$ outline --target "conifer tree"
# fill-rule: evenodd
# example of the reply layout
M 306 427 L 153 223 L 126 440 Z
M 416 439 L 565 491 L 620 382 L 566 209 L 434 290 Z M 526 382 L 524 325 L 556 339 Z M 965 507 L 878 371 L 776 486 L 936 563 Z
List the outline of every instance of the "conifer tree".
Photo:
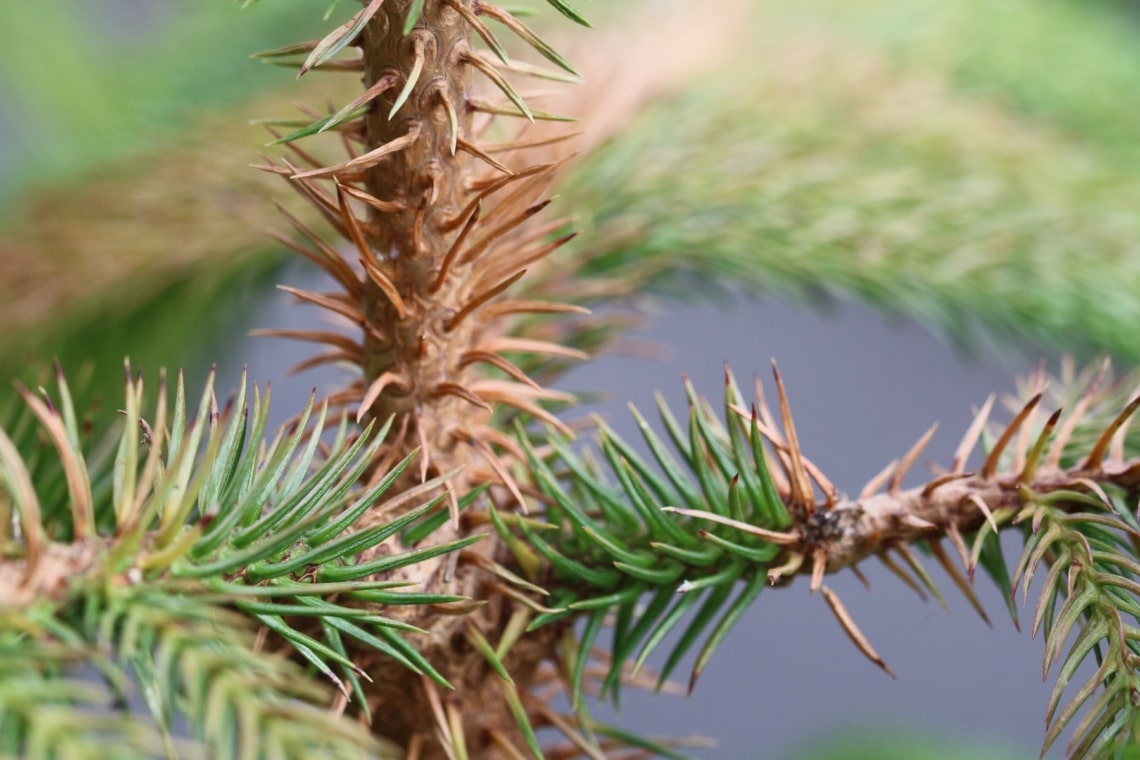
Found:
M 589 315 L 588 304 L 647 284 L 652 274 L 567 245 L 575 235 L 571 218 L 550 214 L 551 188 L 581 142 L 571 115 L 539 110 L 534 81 L 573 86 L 578 68 L 515 13 L 484 0 L 366 0 L 324 37 L 260 54 L 305 76 L 334 71 L 362 80 L 358 95 L 273 136 L 284 151 L 260 165 L 307 201 L 339 241 L 282 207 L 290 232 L 277 238 L 332 278 L 335 292 L 287 291 L 351 327 L 266 332 L 320 346 L 300 369 L 336 362 L 356 367 L 356 381 L 314 397 L 282 431 L 266 432 L 269 393 L 244 382 L 231 402 L 219 403 L 210 381 L 195 402 L 182 382 L 125 373 L 122 429 L 111 446 L 87 434 L 61 371 L 50 390 L 18 389 L 24 406 L 0 434 L 0 743 L 7 754 L 31 757 L 105 757 L 109 747 L 128 756 L 481 758 L 682 756 L 680 742 L 651 740 L 592 719 L 583 695 L 592 689 L 616 700 L 623 686 L 660 686 L 698 645 L 688 679 L 690 690 L 735 622 L 766 588 L 801 584 L 818 593 L 859 652 L 889 674 L 891 670 L 825 579 L 875 558 L 917 592 L 942 598 L 927 565 L 934 563 L 984 617 L 971 586 L 978 566 L 1008 595 L 1044 579 L 1030 628 L 1044 632 L 1046 671 L 1057 666 L 1043 749 L 1069 730 L 1073 757 L 1116 757 L 1134 745 L 1137 720 L 1140 460 L 1128 423 L 1140 403 L 1129 382 L 1098 368 L 1048 384 L 1038 375 L 1008 421 L 993 424 L 993 398 L 984 403 L 950 463 L 922 487 L 901 488 L 934 429 L 851 498 L 841 494 L 799 445 L 788 391 L 774 366 L 772 390 L 744 393 L 729 369 L 717 408 L 691 390 L 681 416 L 661 404 L 656 424 L 635 413 L 648 456 L 599 423 L 594 453 L 584 453 L 559 411 L 576 399 L 544 384 L 620 330 L 621 323 Z M 641 668 L 674 631 L 681 632 L 655 682 Z M 546 0 L 566 22 L 587 28 L 586 17 L 564 0 Z M 1025 538 L 1021 557 L 1007 558 L 997 537 L 1010 530 Z M 1099 668 L 1084 684 L 1071 683 L 1078 666 L 1094 658 Z M 37 455 L 20 452 L 37 435 L 47 444 Z M 986 450 L 977 469 L 967 465 L 983 438 Z M 613 634 L 609 652 L 596 648 L 606 626 Z

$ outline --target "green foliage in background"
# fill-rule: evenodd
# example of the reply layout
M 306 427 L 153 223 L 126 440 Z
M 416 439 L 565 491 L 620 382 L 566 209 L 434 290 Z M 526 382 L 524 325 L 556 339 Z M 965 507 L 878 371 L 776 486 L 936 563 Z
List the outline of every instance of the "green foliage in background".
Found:
M 1081 140 L 1087 148 L 1135 168 L 1140 160 L 1140 148 L 1134 136 L 1140 120 L 1140 102 L 1129 95 L 1135 88 L 1135 73 L 1140 65 L 1140 49 L 1135 42 L 1140 30 L 1140 14 L 1129 0 L 1111 2 L 968 0 L 948 4 L 930 0 L 896 0 L 886 3 L 863 0 L 845 3 L 828 0 L 807 0 L 781 9 L 780 16 L 790 29 L 805 23 L 828 30 L 866 49 L 882 52 L 906 67 L 947 80 L 959 92 L 971 98 L 990 101 L 1028 119 Z
M 294 39 L 300 29 L 316 33 L 322 21 L 307 4 L 275 3 L 257 16 L 235 13 L 229 3 L 203 2 L 168 4 L 61 0 L 47 4 L 14 2 L 0 4 L 0 44 L 7 60 L 0 72 L 0 93 L 4 93 L 4 114 L 0 117 L 5 143 L 0 168 L 0 198 L 8 199 L 0 220 L 11 213 L 30 189 L 51 181 L 63 181 L 162 143 L 178 144 L 180 130 L 200 122 L 204 112 L 228 109 L 252 92 L 279 86 L 279 72 L 249 64 L 249 54 Z
M 872 732 L 863 727 L 851 729 L 836 736 L 810 742 L 806 748 L 789 754 L 782 760 L 1015 760 L 1021 756 L 1012 751 L 965 742 L 959 738 L 917 734 L 905 727 L 883 725 L 880 731 Z M 739 757 L 734 760 L 750 760 L 757 755 Z
M 674 294 L 691 291 L 691 276 L 731 283 L 748 294 L 825 292 L 861 299 L 943 330 L 968 346 L 985 332 L 1053 351 L 1109 351 L 1131 362 L 1140 357 L 1133 335 L 1140 326 L 1140 214 L 1140 99 L 1129 96 L 1140 68 L 1140 25 L 1128 25 L 1111 10 L 1063 3 L 897 0 L 888 3 L 811 1 L 761 10 L 751 29 L 750 54 L 731 79 L 707 75 L 692 88 L 641 116 L 632 129 L 590 158 L 571 182 L 565 205 L 587 215 L 593 230 L 581 239 L 582 248 L 610 250 L 594 264 L 600 273 L 634 264 L 655 274 L 656 285 Z
M 112 420 L 120 393 L 113 369 L 130 353 L 136 367 L 152 376 L 162 365 L 202 367 L 193 377 L 201 382 L 209 365 L 221 358 L 234 323 L 245 320 L 276 272 L 280 255 L 262 229 L 275 214 L 265 199 L 266 188 L 246 166 L 265 139 L 240 111 L 250 94 L 271 92 L 280 85 L 280 70 L 250 62 L 250 53 L 294 39 L 299 30 L 318 31 L 322 19 L 304 4 L 276 3 L 257 16 L 238 13 L 227 3 L 94 3 L 66 0 L 48 4 L 0 3 L 0 40 L 9 61 L 0 71 L 5 107 L 0 115 L 0 199 L 0 263 L 6 278 L 0 285 L 0 407 L 12 406 L 12 377 L 34 385 L 43 382 L 57 358 L 71 376 L 88 378 L 74 389 L 80 410 L 95 409 L 100 428 Z M 10 312 L 25 297 L 61 305 L 44 318 Z M 186 239 L 188 225 L 202 232 L 200 241 Z M 223 217 L 211 205 L 231 211 Z

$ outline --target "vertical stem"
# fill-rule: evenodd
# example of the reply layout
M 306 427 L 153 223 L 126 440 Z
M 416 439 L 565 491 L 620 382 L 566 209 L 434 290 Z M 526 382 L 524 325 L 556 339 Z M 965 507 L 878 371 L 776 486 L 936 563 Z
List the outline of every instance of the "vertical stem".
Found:
M 363 359 L 365 389 L 388 372 L 402 381 L 388 385 L 364 415 L 383 419 L 392 414 L 407 418 L 405 448 L 426 442 L 437 459 L 455 450 L 449 434 L 456 423 L 486 412 L 457 395 L 441 393 L 439 387 L 467 386 L 471 369 L 459 366 L 459 357 L 475 338 L 471 328 L 445 331 L 447 319 L 462 307 L 468 292 L 466 272 L 459 266 L 435 293 L 428 290 L 458 232 L 452 222 L 463 206 L 464 184 L 470 170 L 470 157 L 462 151 L 451 152 L 457 138 L 468 139 L 472 115 L 465 105 L 471 82 L 471 67 L 464 61 L 470 50 L 470 26 L 449 1 L 427 0 L 415 28 L 406 37 L 403 32 L 411 2 L 388 0 L 367 26 L 361 40 L 365 65 L 365 85 L 370 86 L 385 77 L 395 76 L 398 83 L 373 102 L 365 121 L 368 152 L 414 132 L 417 136 L 410 146 L 395 152 L 367 171 L 365 182 L 369 193 L 380 200 L 400 202 L 402 209 L 394 212 L 371 208 L 365 235 L 383 270 L 407 306 L 402 317 L 376 282 L 369 282 L 363 306 L 365 317 L 375 328 L 365 337 Z M 469 6 L 473 0 L 451 0 Z

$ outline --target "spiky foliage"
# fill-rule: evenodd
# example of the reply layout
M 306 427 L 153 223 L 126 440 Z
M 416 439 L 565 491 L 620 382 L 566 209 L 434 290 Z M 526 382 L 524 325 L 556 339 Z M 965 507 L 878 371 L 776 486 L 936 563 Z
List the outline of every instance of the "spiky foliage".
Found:
M 572 402 L 572 396 L 542 388 L 523 368 L 551 376 L 565 362 L 586 356 L 566 343 L 589 341 L 590 327 L 570 328 L 571 341 L 549 341 L 547 317 L 585 311 L 550 297 L 504 299 L 504 292 L 568 241 L 567 220 L 533 221 L 550 200 L 543 196 L 567 154 L 549 156 L 572 133 L 543 131 L 531 124 L 568 119 L 533 109 L 512 83 L 518 77 L 575 81 L 575 68 L 515 15 L 490 3 L 458 0 L 404 4 L 370 1 L 324 38 L 264 53 L 264 58 L 298 66 L 300 75 L 320 69 L 363 72 L 364 92 L 328 114 L 278 138 L 293 155 L 262 167 L 285 177 L 348 242 L 348 254 L 327 244 L 309 226 L 289 218 L 303 242 L 288 244 L 331 276 L 343 291 L 335 293 L 288 292 L 359 327 L 358 337 L 331 331 L 266 331 L 273 335 L 323 343 L 327 349 L 301 366 L 343 361 L 358 366 L 361 379 L 328 399 L 332 405 L 350 407 L 359 421 L 392 417 L 394 435 L 377 457 L 377 473 L 419 446 L 419 471 L 403 487 L 446 470 L 463 467 L 448 489 L 451 521 L 440 513 L 427 531 L 403 539 L 434 546 L 488 524 L 483 508 L 461 516 L 459 496 L 476 483 L 495 483 L 494 500 L 527 508 L 527 499 L 511 470 L 526 454 L 492 422 L 493 415 L 536 418 L 570 433 L 544 404 Z M 396 675 L 366 688 L 366 700 L 381 706 L 385 719 L 375 730 L 407 747 L 412 755 L 461 757 L 490 751 L 541 754 L 534 729 L 551 725 L 575 747 L 594 756 L 644 742 L 615 729 L 609 740 L 585 713 L 561 717 L 534 690 L 556 683 L 557 643 L 570 629 L 556 625 L 524 638 L 529 592 L 537 589 L 498 562 L 508 556 L 497 543 L 460 554 L 458 563 L 425 562 L 416 569 L 432 588 L 463 592 L 487 606 L 458 607 L 450 618 L 432 610 L 411 611 L 408 620 L 433 632 L 422 654 L 460 688 L 444 700 L 433 683 Z M 349 156 L 329 166 L 296 140 L 335 132 Z M 557 68 L 515 62 L 487 21 L 503 27 Z M 552 3 L 564 16 L 583 22 L 568 5 Z M 480 654 L 485 664 L 473 669 L 471 651 Z M 507 125 L 511 119 L 523 119 L 522 130 Z M 376 518 L 365 512 L 357 528 Z M 526 520 L 510 513 L 496 520 Z M 532 152 L 549 160 L 527 159 Z
M 36 382 L 48 358 L 58 357 L 72 375 L 87 361 L 99 369 L 119 362 L 123 345 L 129 345 L 133 363 L 148 372 L 174 363 L 197 367 L 210 362 L 228 324 L 240 320 L 253 303 L 242 288 L 261 284 L 288 249 L 262 231 L 277 214 L 263 199 L 284 189 L 276 178 L 248 174 L 248 156 L 264 142 L 261 130 L 245 126 L 247 120 L 292 133 L 309 125 L 320 115 L 310 111 L 298 118 L 264 119 L 265 114 L 280 114 L 288 107 L 282 95 L 271 93 L 219 117 L 207 116 L 182 129 L 173 144 L 135 153 L 130 164 L 68 181 L 66 194 L 54 185 L 25 197 L 0 237 L 0 254 L 7 274 L 0 286 L 0 322 L 9 328 L 0 339 L 0 373 Z M 591 126 L 570 139 L 562 139 L 563 124 L 529 125 L 534 147 L 526 149 L 532 163 L 553 164 L 612 139 L 641 105 L 684 83 L 715 47 L 734 15 L 726 14 L 700 19 L 663 17 L 622 35 L 597 31 L 574 58 L 586 81 L 559 92 L 543 92 L 544 104 L 556 112 L 580 114 Z M 593 350 L 622 323 L 612 316 L 583 318 L 573 325 L 546 314 L 520 314 L 517 309 L 537 301 L 590 302 L 627 293 L 637 282 L 573 276 L 590 258 L 579 249 L 574 256 L 531 272 L 514 286 L 514 303 L 495 306 L 505 317 L 526 320 L 519 331 L 578 350 Z M 287 92 L 289 99 L 352 101 L 352 86 L 347 77 L 309 77 Z M 336 235 L 317 209 L 290 193 L 278 198 L 301 224 L 325 240 Z M 116 377 L 100 369 L 76 390 L 102 400 L 106 415 L 118 393 Z M 683 30 L 688 42 L 665 62 L 650 66 L 628 66 L 630 59 L 649 59 L 662 36 L 675 37 Z M 511 359 L 542 383 L 556 373 L 557 363 L 521 354 Z M 335 150 L 335 130 L 326 130 L 308 150 Z M 210 322 L 194 320 L 192 330 L 183 316 L 188 308 L 210 315 Z M 289 56 L 266 55 L 264 63 L 290 64 Z
M 505 320 L 519 313 L 575 310 L 564 305 L 515 303 L 512 308 L 495 307 L 492 302 L 533 266 L 568 241 L 565 218 L 534 226 L 527 222 L 549 203 L 543 197 L 556 165 L 528 163 L 512 155 L 532 143 L 525 137 L 494 146 L 486 137 L 496 117 L 517 117 L 529 122 L 561 118 L 532 110 L 507 77 L 513 74 L 560 78 L 566 75 L 513 62 L 486 20 L 496 21 L 572 77 L 576 74 L 567 61 L 511 13 L 490 3 L 453 0 L 402 5 L 374 0 L 323 38 L 264 54 L 277 60 L 297 56 L 299 73 L 332 68 L 363 72 L 364 92 L 329 115 L 280 139 L 294 148 L 295 159 L 265 167 L 286 176 L 292 186 L 314 204 L 352 247 L 349 257 L 328 246 L 303 225 L 293 224 L 306 242 L 293 248 L 325 269 L 344 290 L 336 294 L 290 292 L 362 327 L 359 339 L 321 331 L 274 334 L 324 343 L 330 349 L 305 363 L 350 362 L 360 367 L 361 379 L 330 400 L 355 408 L 358 419 L 397 417 L 391 450 L 397 458 L 413 446 L 423 447 L 422 477 L 478 457 L 497 469 L 497 456 L 487 443 L 503 438 L 488 426 L 493 406 L 503 404 L 554 422 L 538 402 L 563 399 L 529 379 L 505 354 L 524 352 L 573 357 L 579 354 L 562 346 L 507 337 Z M 349 157 L 328 167 L 292 143 L 300 137 L 334 129 L 341 136 Z M 499 99 L 475 94 L 473 74 L 490 83 Z M 499 370 L 504 379 L 489 379 L 479 368 Z
M 521 158 L 561 143 L 565 134 L 510 133 L 498 117 L 543 119 L 516 90 L 509 75 L 565 76 L 514 61 L 486 21 L 499 23 L 571 76 L 574 68 L 513 15 L 480 0 L 365 0 L 362 8 L 324 38 L 270 52 L 267 59 L 300 68 L 363 72 L 364 94 L 309 118 L 279 139 L 293 154 L 263 167 L 283 176 L 349 244 L 347 255 L 301 219 L 290 217 L 304 241 L 285 243 L 325 269 L 342 291 L 293 294 L 353 323 L 357 336 L 319 329 L 285 335 L 328 345 L 306 365 L 345 361 L 359 367 L 361 380 L 325 403 L 352 409 L 364 432 L 341 428 L 322 444 L 324 406 L 314 423 L 311 406 L 271 443 L 261 444 L 266 409 L 257 392 L 247 410 L 244 387 L 232 414 L 221 414 L 208 391 L 191 422 L 180 391 L 168 432 L 163 387 L 153 419 L 141 421 L 141 382 L 129 377 L 124 432 L 110 464 L 85 455 L 65 384 L 56 405 L 22 394 L 58 455 L 58 471 L 34 474 L 6 437 L 0 438 L 3 624 L 4 683 L 25 679 L 31 689 L 0 686 L 5 749 L 49 756 L 97 749 L 108 737 L 137 752 L 179 753 L 187 740 L 213 755 L 400 753 L 413 757 L 676 755 L 675 749 L 593 721 L 582 697 L 589 685 L 617 696 L 621 683 L 651 684 L 640 672 L 645 660 L 693 612 L 656 683 L 659 689 L 703 635 L 689 688 L 737 619 L 764 589 L 807 574 L 857 648 L 883 669 L 887 667 L 823 577 L 875 555 L 920 593 L 939 593 L 910 546 L 928 551 L 980 611 L 969 582 L 978 563 L 1006 589 L 1048 567 L 1035 622 L 1046 629 L 1048 669 L 1071 637 L 1051 705 L 1046 747 L 1089 705 L 1071 746 L 1073 753 L 1105 753 L 1131 741 L 1134 715 L 1135 519 L 1123 506 L 1136 498 L 1140 475 L 1121 432 L 1137 405 L 1091 391 L 1037 429 L 1038 391 L 996 435 L 983 463 L 971 472 L 966 462 L 986 423 L 988 403 L 947 471 L 918 489 L 901 486 L 933 430 L 854 499 L 842 496 L 803 454 L 778 374 L 779 422 L 759 395 L 752 410 L 728 377 L 724 424 L 693 393 L 687 432 L 663 409 L 664 426 L 691 474 L 685 474 L 641 419 L 655 465 L 603 426 L 601 449 L 619 483 L 570 445 L 569 430 L 542 403 L 571 401 L 532 380 L 581 355 L 566 343 L 603 338 L 607 326 L 554 327 L 531 319 L 581 310 L 555 301 L 501 300 L 504 292 L 566 242 L 565 220 L 535 224 L 558 161 Z M 136 687 L 150 722 L 116 709 L 106 721 L 92 722 L 89 705 L 124 697 Z M 349 158 L 328 166 L 297 139 L 322 133 L 339 138 Z M 996 533 L 1014 525 L 1026 531 L 1026 551 L 1011 578 Z M 1102 668 L 1057 711 L 1074 672 L 1091 650 L 1102 657 Z M 500 423 L 517 414 L 547 422 L 554 430 L 508 437 Z M 592 647 L 612 617 L 612 654 L 597 656 Z M 71 663 L 90 663 L 100 675 L 93 690 Z M 538 729 L 559 732 L 564 746 L 541 747 Z M 486 98 L 471 87 L 476 73 L 500 93 Z M 604 255 L 582 257 L 604 273 L 616 263 Z M 340 689 L 332 697 L 313 685 L 323 677 Z M 563 715 L 551 697 L 562 691 L 572 710 Z M 560 273 L 536 280 L 556 294 Z M 192 729 L 184 741 L 173 727 L 182 716 Z M 549 0 L 565 16 L 582 21 L 564 2 Z M 963 560 L 960 570 L 942 544 L 946 539 Z M 645 283 L 642 271 L 616 285 Z M 350 710 L 370 731 L 340 717 Z
M 361 640 L 418 674 L 444 682 L 407 639 L 422 632 L 399 620 L 399 605 L 456 604 L 454 596 L 402 590 L 408 580 L 372 581 L 371 576 L 473 544 L 479 535 L 416 552 L 394 553 L 368 565 L 357 563 L 358 552 L 379 545 L 439 504 L 414 505 L 424 488 L 403 492 L 390 505 L 412 503 L 403 516 L 351 534 L 343 530 L 376 503 L 411 460 L 402 462 L 374 488 L 360 492 L 357 483 L 387 431 L 350 437 L 344 420 L 331 440 L 322 443 L 326 409 L 307 430 L 311 404 L 298 424 L 266 443 L 262 439 L 269 403 L 255 387 L 251 404 L 242 389 L 233 408 L 220 411 L 209 386 L 191 417 L 180 380 L 172 411 L 161 379 L 152 417 L 143 418 L 143 382 L 128 375 L 123 429 L 115 445 L 86 450 L 67 386 L 61 376 L 56 397 L 20 392 L 51 448 L 25 460 L 7 434 L 0 433 L 0 636 L 0 734 L 3 752 L 28 757 L 104 757 L 109 741 L 129 754 L 182 754 L 195 745 L 212 756 L 355 757 L 364 749 L 387 757 L 391 750 L 328 707 L 335 701 L 327 688 L 304 674 L 288 655 L 324 674 L 347 700 L 369 676 L 345 654 L 345 640 Z
M 1038 402 L 1025 407 L 1004 430 L 978 473 L 965 473 L 965 459 L 985 423 L 981 417 L 949 472 L 919 490 L 903 491 L 900 485 L 930 434 L 877 484 L 857 500 L 844 499 L 801 453 L 782 386 L 778 381 L 783 434 L 762 401 L 751 415 L 730 398 L 728 424 L 718 431 L 695 399 L 688 438 L 670 421 L 670 433 L 697 476 L 699 489 L 671 473 L 664 482 L 647 467 L 613 461 L 632 511 L 577 460 L 564 437 L 570 432 L 537 402 L 567 400 L 540 388 L 504 351 L 570 355 L 564 345 L 505 335 L 520 328 L 499 318 L 522 311 L 571 311 L 557 303 L 499 307 L 493 302 L 527 270 L 568 241 L 563 220 L 531 227 L 556 163 L 520 164 L 495 156 L 481 137 L 498 116 L 536 117 L 503 72 L 534 73 L 514 64 L 482 16 L 501 22 L 558 66 L 573 73 L 568 63 L 510 14 L 486 3 L 452 0 L 396 6 L 372 0 L 326 37 L 266 54 L 297 63 L 301 75 L 319 67 L 364 72 L 364 93 L 280 139 L 297 157 L 264 167 L 286 177 L 351 244 L 348 258 L 302 224 L 293 225 L 306 241 L 294 249 L 323 268 L 344 291 L 331 294 L 290 291 L 360 327 L 359 340 L 329 331 L 275 332 L 329 347 L 303 366 L 344 361 L 360 367 L 361 379 L 331 401 L 354 408 L 359 421 L 392 414 L 398 431 L 378 470 L 417 444 L 424 450 L 419 481 L 454 465 L 469 465 L 457 492 L 482 479 L 502 487 L 487 508 L 460 517 L 454 490 L 450 521 L 422 538 L 431 544 L 491 520 L 503 544 L 461 556 L 460 570 L 437 562 L 423 567 L 432 584 L 463 589 L 488 605 L 452 622 L 413 616 L 445 643 L 424 653 L 442 672 L 463 677 L 458 695 L 445 702 L 434 685 L 395 680 L 367 694 L 393 718 L 378 731 L 419 753 L 465 756 L 479 748 L 537 749 L 532 725 L 555 724 L 582 752 L 603 752 L 580 696 L 593 645 L 609 612 L 616 612 L 614 653 L 602 679 L 603 689 L 617 691 L 628 656 L 639 649 L 634 670 L 704 596 L 704 600 L 665 667 L 665 678 L 715 619 L 691 683 L 734 621 L 765 585 L 807 573 L 857 647 L 885 670 L 886 666 L 822 577 L 875 554 L 897 570 L 889 552 L 899 554 L 933 593 L 938 593 L 908 546 L 923 543 L 977 607 L 966 575 L 953 564 L 940 541 L 948 537 L 972 572 L 985 544 L 978 538 L 973 561 L 964 536 L 999 524 L 996 514 L 1035 495 L 1088 491 L 1084 481 L 1126 484 L 1127 474 L 1048 467 L 1042 441 L 1031 453 L 1024 437 L 1011 467 L 1001 468 L 1003 454 Z M 555 466 L 523 436 L 521 449 L 490 424 L 495 403 L 558 427 L 539 442 L 553 447 Z M 557 717 L 532 691 L 549 681 L 542 664 L 553 659 L 571 697 L 573 723 Z M 294 144 L 297 139 L 335 130 L 350 155 L 331 166 Z M 472 72 L 484 75 L 505 100 L 497 103 L 470 93 Z M 488 666 L 470 672 L 453 642 L 457 632 Z M 502 506 L 526 506 L 528 488 L 543 506 L 541 520 L 502 511 Z M 501 459 L 500 451 L 533 470 L 535 483 L 526 487 Z M 637 461 L 631 451 L 610 435 L 602 447 L 612 458 Z M 551 140 L 517 137 L 497 150 L 535 148 Z M 782 470 L 768 470 L 761 440 L 768 439 Z M 475 364 L 487 364 L 510 379 L 480 379 Z M 567 633 L 581 615 L 588 619 L 580 642 Z M 653 602 L 635 626 L 635 607 L 647 593 Z M 476 700 L 484 712 L 477 726 L 464 721 Z M 567 641 L 563 657 L 553 656 L 555 641 Z M 471 50 L 480 37 L 491 53 Z M 729 605 L 737 580 L 746 587 Z M 416 694 L 405 710 L 390 707 Z
M 1131 507 L 1140 493 L 1140 460 L 1126 438 L 1127 422 L 1140 404 L 1120 397 L 1133 383 L 1107 384 L 1104 369 L 1063 383 L 1073 410 L 1065 416 L 1059 407 L 1039 426 L 1034 420 L 1044 394 L 1038 389 L 995 434 L 995 439 L 978 468 L 966 466 L 986 425 L 993 398 L 983 406 L 948 467 L 923 486 L 903 490 L 902 481 L 934 433 L 933 427 L 910 450 L 870 481 L 857 498 L 844 497 L 802 453 L 778 371 L 779 422 L 767 406 L 757 384 L 757 402 L 747 409 L 731 375 L 727 374 L 723 423 L 691 388 L 688 431 L 661 403 L 661 421 L 684 467 L 634 409 L 653 463 L 601 423 L 600 448 L 617 485 L 609 483 L 601 464 L 574 451 L 566 440 L 548 431 L 549 454 L 529 450 L 531 467 L 545 506 L 542 522 L 520 521 L 513 531 L 501 519 L 496 523 L 526 578 L 552 590 L 530 623 L 532 629 L 576 615 L 588 619 L 568 673 L 576 706 L 589 673 L 592 648 L 607 619 L 613 620 L 612 654 L 596 676 L 616 700 L 627 660 L 634 660 L 634 674 L 677 626 L 685 623 L 656 684 L 659 688 L 703 635 L 689 681 L 690 690 L 727 632 L 766 586 L 783 586 L 806 574 L 857 648 L 876 665 L 892 673 L 835 593 L 822 583 L 827 574 L 849 569 L 874 556 L 918 594 L 943 598 L 913 548 L 917 546 L 935 560 L 983 618 L 987 617 L 970 585 L 979 564 L 1010 597 L 1018 582 L 1026 589 L 1038 568 L 1049 568 L 1032 627 L 1045 630 L 1045 670 L 1061 662 L 1049 708 L 1044 753 L 1083 708 L 1087 709 L 1068 748 L 1070 755 L 1100 757 L 1135 743 L 1137 667 L 1134 630 L 1138 617 L 1135 549 L 1140 533 Z M 1004 527 L 1023 531 L 1026 547 L 1012 574 L 996 536 Z M 1058 707 L 1077 668 L 1095 650 L 1099 667 L 1059 712 Z

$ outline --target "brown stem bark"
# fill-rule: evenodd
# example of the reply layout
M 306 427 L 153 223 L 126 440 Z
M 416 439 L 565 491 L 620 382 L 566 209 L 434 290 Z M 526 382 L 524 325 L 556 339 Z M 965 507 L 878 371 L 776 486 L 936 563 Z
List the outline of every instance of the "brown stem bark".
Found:
M 400 204 L 400 211 L 383 211 L 371 206 L 365 237 L 384 276 L 393 284 L 403 303 L 398 305 L 373 278 L 366 287 L 362 312 L 375 330 L 365 331 L 362 362 L 365 390 L 387 373 L 397 380 L 386 385 L 363 416 L 383 420 L 396 414 L 396 430 L 403 430 L 401 454 L 420 444 L 431 454 L 430 472 L 448 471 L 466 458 L 452 432 L 456 428 L 481 424 L 488 411 L 452 388 L 468 388 L 476 376 L 474 367 L 461 365 L 460 356 L 476 342 L 477 320 L 450 328 L 448 320 L 463 307 L 469 295 L 468 266 L 458 266 L 433 290 L 436 275 L 459 232 L 453 221 L 464 205 L 465 183 L 471 172 L 470 155 L 450 149 L 457 139 L 470 139 L 471 113 L 465 106 L 471 82 L 469 26 L 449 2 L 427 0 L 417 26 L 405 37 L 403 31 L 408 2 L 386 2 L 366 27 L 361 39 L 365 65 L 365 85 L 370 87 L 387 76 L 398 82 L 373 102 L 365 121 L 367 151 L 373 151 L 413 133 L 416 139 L 367 170 L 365 185 L 373 198 Z M 453 0 L 470 6 L 472 0 Z

